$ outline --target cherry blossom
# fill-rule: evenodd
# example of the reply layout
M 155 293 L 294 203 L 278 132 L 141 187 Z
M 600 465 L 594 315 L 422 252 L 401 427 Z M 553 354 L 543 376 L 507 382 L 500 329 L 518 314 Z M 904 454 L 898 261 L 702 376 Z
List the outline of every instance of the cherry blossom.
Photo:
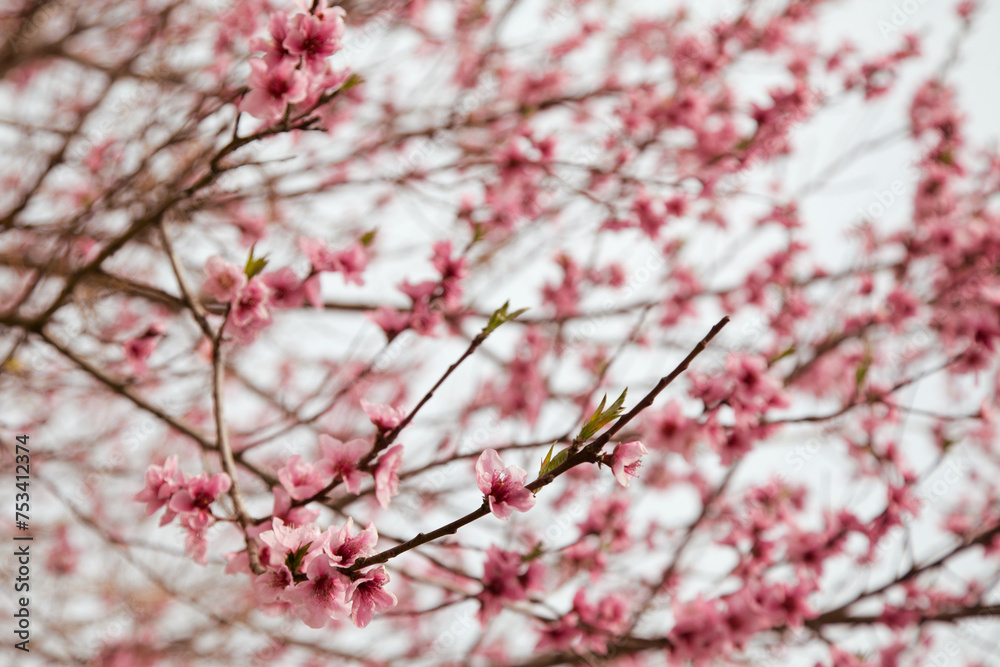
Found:
M 390 431 L 397 427 L 403 420 L 407 414 L 402 409 L 380 404 L 371 403 L 362 398 L 360 404 L 362 408 L 374 425 L 382 432 Z
M 268 301 L 271 306 L 282 309 L 292 309 L 301 307 L 305 298 L 305 289 L 302 281 L 298 279 L 289 267 L 284 267 L 275 271 L 263 273 L 260 277 L 261 281 L 268 290 Z
M 296 500 L 302 500 L 313 496 L 326 486 L 327 480 L 323 478 L 318 470 L 311 464 L 304 462 L 300 455 L 292 455 L 284 467 L 279 470 L 278 479 L 287 491 L 290 497 Z
M 174 493 L 180 489 L 183 476 L 178 470 L 178 456 L 172 456 L 167 458 L 163 465 L 151 465 L 146 472 L 145 479 L 145 487 L 139 492 L 133 496 L 133 500 L 146 503 L 146 516 L 152 515 L 161 508 L 168 504 Z M 163 519 L 161 525 L 169 523 L 175 515 L 168 510 Z
M 246 284 L 247 280 L 244 271 L 235 265 L 226 261 L 218 255 L 214 255 L 207 260 L 205 267 L 205 281 L 203 287 L 204 291 L 221 302 L 230 302 L 234 300 Z
M 989 39 L 987 3 L 904 3 L 869 16 L 872 35 L 856 30 L 856 6 L 802 1 L 702 8 L 664 3 L 525 0 L 329 0 L 125 3 L 55 3 L 5 14 L 1 54 L 0 327 L 5 331 L 0 396 L 23 536 L 51 577 L 31 577 L 31 606 L 45 622 L 45 654 L 88 664 L 341 664 L 640 665 L 805 664 L 825 667 L 983 661 L 974 638 L 994 636 L 1000 499 L 996 417 L 1000 403 L 1000 155 L 980 91 L 989 89 L 976 40 Z M 123 632 L 97 642 L 78 610 L 97 609 Z M 621 402 L 594 412 L 600 396 L 614 394 Z
M 630 477 L 637 477 L 642 457 L 649 453 L 641 442 L 634 441 L 617 445 L 610 457 L 609 462 L 616 480 L 620 485 L 627 488 L 630 484 Z
M 373 617 L 374 613 L 384 611 L 395 606 L 397 602 L 395 595 L 383 588 L 389 583 L 390 578 L 384 567 L 379 566 L 370 570 L 352 583 L 347 592 L 347 596 L 351 603 L 351 617 L 356 626 L 362 628 L 367 626 Z
M 313 71 L 321 70 L 326 59 L 340 48 L 339 39 L 343 34 L 345 11 L 340 7 L 336 7 L 332 11 L 324 13 L 322 17 L 298 13 L 289 22 L 287 34 L 282 42 L 284 49 L 293 56 L 301 57 L 306 68 Z
M 260 540 L 270 548 L 270 566 L 277 566 L 287 565 L 288 556 L 302 552 L 298 559 L 302 569 L 306 566 L 316 557 L 322 555 L 323 551 L 331 536 L 321 532 L 317 525 L 311 523 L 298 526 L 288 525 L 280 518 L 276 517 L 271 521 L 271 529 L 260 534 Z M 301 573 L 299 569 L 291 573 L 296 575 Z
M 402 445 L 397 444 L 391 447 L 381 456 L 375 469 L 374 476 L 377 500 L 383 508 L 387 508 L 392 497 L 398 493 L 399 479 L 397 472 L 402 463 Z
M 342 566 L 351 566 L 357 558 L 367 557 L 374 554 L 374 548 L 378 540 L 378 533 L 373 523 L 369 523 L 367 527 L 356 534 L 352 534 L 353 526 L 353 519 L 349 518 L 344 525 L 330 540 L 326 547 L 327 553 L 331 560 Z
M 534 506 L 535 498 L 531 491 L 525 488 L 526 472 L 515 465 L 505 467 L 497 451 L 487 448 L 479 458 L 476 465 L 476 476 L 478 487 L 488 501 L 490 510 L 494 515 L 503 520 L 508 520 L 514 510 L 525 512 Z
M 322 628 L 332 620 L 346 617 L 349 612 L 344 600 L 348 579 L 342 574 L 324 557 L 311 559 L 306 569 L 307 580 L 284 589 L 281 598 L 290 603 L 300 619 L 311 628 Z
M 203 527 L 215 520 L 209 508 L 217 499 L 220 495 L 228 491 L 231 486 L 231 480 L 227 473 L 221 472 L 209 477 L 206 472 L 196 476 L 185 476 L 178 489 L 171 497 L 168 507 L 171 511 L 181 515 L 192 515 L 196 526 Z
M 257 118 L 268 121 L 279 120 L 289 105 L 303 101 L 308 94 L 307 81 L 304 74 L 295 68 L 295 62 L 284 60 L 270 66 L 264 58 L 254 58 L 249 61 L 251 68 L 249 83 L 250 92 L 244 97 L 240 105 L 241 110 Z
M 130 339 L 124 344 L 126 360 L 136 375 L 141 377 L 147 374 L 146 360 L 152 355 L 165 331 L 165 326 L 160 323 L 153 323 L 144 333 L 135 338 Z
M 500 612 L 506 602 L 517 602 L 527 599 L 529 592 L 541 590 L 541 580 L 544 574 L 544 568 L 536 561 L 525 563 L 519 553 L 501 550 L 494 545 L 487 550 L 487 558 L 482 579 L 484 589 L 476 596 L 481 605 L 478 615 L 480 622 L 485 625 L 487 621 Z
M 317 465 L 322 472 L 328 475 L 342 480 L 348 491 L 355 494 L 359 493 L 361 483 L 365 478 L 365 474 L 360 471 L 358 464 L 361 457 L 368 453 L 371 447 L 370 443 L 360 438 L 352 439 L 345 443 L 325 434 L 320 434 L 319 439 L 319 445 L 322 456 Z

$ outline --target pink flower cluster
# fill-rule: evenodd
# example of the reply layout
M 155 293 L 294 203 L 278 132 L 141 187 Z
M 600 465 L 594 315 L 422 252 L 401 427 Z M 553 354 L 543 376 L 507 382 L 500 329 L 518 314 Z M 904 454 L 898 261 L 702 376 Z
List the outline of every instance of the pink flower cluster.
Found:
M 409 312 L 401 311 L 385 306 L 380 307 L 370 318 L 382 329 L 390 340 L 406 329 L 411 329 L 421 335 L 433 335 L 436 329 L 443 319 L 441 310 L 454 311 L 460 306 L 463 292 L 461 281 L 467 274 L 466 258 L 452 256 L 452 245 L 450 241 L 441 241 L 433 245 L 432 264 L 441 276 L 438 280 L 428 280 L 413 284 L 407 280 L 400 284 L 399 288 L 412 302 Z
M 536 560 L 525 562 L 519 553 L 502 550 L 492 545 L 487 551 L 487 559 L 482 580 L 484 589 L 476 596 L 482 605 L 477 615 L 483 626 L 501 611 L 505 602 L 516 602 L 528 599 L 528 592 L 543 590 L 542 581 L 545 571 L 544 566 Z
M 311 305 L 317 308 L 322 308 L 322 302 L 320 296 L 320 274 L 324 272 L 340 272 L 343 276 L 345 283 L 359 285 L 364 285 L 363 274 L 368 264 L 368 257 L 362 244 L 357 242 L 349 248 L 339 251 L 332 251 L 323 240 L 299 238 L 299 247 L 309 260 L 312 268 L 310 275 L 305 282 L 306 295 Z
M 546 335 L 535 327 L 529 327 L 517 345 L 517 354 L 508 363 L 506 369 L 507 379 L 503 386 L 494 382 L 488 383 L 484 391 L 484 401 L 497 407 L 502 417 L 523 417 L 530 425 L 534 425 L 538 418 L 548 392 L 547 378 L 543 372 L 542 360 L 550 352 L 550 345 Z
M 124 347 L 126 360 L 137 377 L 144 377 L 147 372 L 146 360 L 152 355 L 166 330 L 166 326 L 160 322 L 153 322 L 144 333 L 125 342 Z
M 248 280 L 244 270 L 216 255 L 209 258 L 205 267 L 204 292 L 219 301 L 230 305 L 230 312 L 225 329 L 240 343 L 246 345 L 252 343 L 260 332 L 272 322 L 270 308 L 296 308 L 301 306 L 305 299 L 306 285 L 296 277 L 293 271 L 287 267 L 274 271 L 263 273 Z
M 579 589 L 575 596 L 572 610 L 543 631 L 535 651 L 556 650 L 562 651 L 579 648 L 602 655 L 607 653 L 609 640 L 620 635 L 627 630 L 629 623 L 629 604 L 625 598 L 617 594 L 611 594 L 601 599 L 596 605 L 587 601 L 585 589 Z
M 763 357 L 741 354 L 732 354 L 727 360 L 725 373 L 711 377 L 691 373 L 690 395 L 703 401 L 708 408 L 713 410 L 724 403 L 732 407 L 735 424 L 724 433 L 716 433 L 710 440 L 717 449 L 723 464 L 728 464 L 749 452 L 755 443 L 770 434 L 769 427 L 760 423 L 760 417 L 770 410 L 786 407 L 791 403 L 780 382 L 770 374 L 767 361 Z
M 485 183 L 484 200 L 492 214 L 488 222 L 491 227 L 506 231 L 513 230 L 517 222 L 537 219 L 543 212 L 550 199 L 540 185 L 555 159 L 556 141 L 553 137 L 536 138 L 531 128 L 524 126 L 518 128 L 512 138 L 505 137 L 503 145 L 491 157 L 497 169 L 497 177 Z M 535 82 L 543 87 L 558 83 L 545 76 Z M 511 90 L 509 94 L 518 94 Z
M 278 479 L 290 497 L 296 500 L 312 499 L 332 482 L 339 479 L 349 493 L 358 494 L 361 489 L 361 482 L 369 475 L 359 468 L 359 462 L 373 447 L 366 439 L 356 438 L 345 443 L 322 433 L 319 437 L 320 459 L 314 463 L 305 462 L 300 455 L 292 455 L 278 473 Z M 383 508 L 387 508 L 391 499 L 398 491 L 399 480 L 397 472 L 402 463 L 402 445 L 397 444 L 391 447 L 381 455 L 372 473 L 374 478 L 376 498 Z
M 322 628 L 331 621 L 350 617 L 357 627 L 366 627 L 375 614 L 396 605 L 395 595 L 383 589 L 389 581 L 389 575 L 381 565 L 359 572 L 344 571 L 359 559 L 373 555 L 378 536 L 373 524 L 355 534 L 351 518 L 340 528 L 332 526 L 322 532 L 314 522 L 298 525 L 286 523 L 276 516 L 271 523 L 271 529 L 261 533 L 259 538 L 263 545 L 259 554 L 266 571 L 255 578 L 254 589 L 257 600 L 272 612 L 294 614 L 311 628 Z M 242 559 L 233 559 L 233 563 L 243 563 Z
M 161 526 L 168 524 L 176 517 L 180 516 L 180 523 L 187 529 L 186 552 L 197 562 L 203 565 L 207 563 L 207 543 L 204 532 L 217 520 L 209 508 L 220 495 L 230 490 L 231 480 L 224 471 L 210 476 L 204 472 L 196 476 L 187 476 L 177 470 L 178 458 L 173 456 L 167 459 L 162 466 L 154 465 L 147 470 L 145 487 L 132 498 L 137 501 L 146 503 L 146 514 L 151 515 L 166 505 L 166 510 L 160 522 Z
M 322 94 L 341 85 L 347 78 L 345 73 L 333 71 L 327 59 L 340 49 L 344 28 L 345 11 L 340 7 L 329 8 L 321 1 L 313 13 L 297 13 L 291 16 L 282 10 L 272 13 L 268 24 L 269 38 L 251 40 L 251 49 L 264 54 L 250 59 L 251 72 L 248 83 L 249 91 L 239 104 L 240 110 L 262 120 L 271 122 L 279 120 L 290 105 L 301 104 L 306 108 L 314 106 Z
M 676 602 L 672 605 L 675 623 L 668 636 L 672 644 L 670 659 L 673 665 L 708 665 L 717 657 L 741 650 L 749 639 L 763 628 L 786 626 L 800 629 L 805 619 L 811 618 L 815 614 L 807 602 L 807 596 L 816 589 L 815 583 L 801 582 L 793 585 L 783 583 L 771 585 L 760 583 L 748 585 L 731 595 L 718 599 L 705 600 L 700 596 L 686 602 Z

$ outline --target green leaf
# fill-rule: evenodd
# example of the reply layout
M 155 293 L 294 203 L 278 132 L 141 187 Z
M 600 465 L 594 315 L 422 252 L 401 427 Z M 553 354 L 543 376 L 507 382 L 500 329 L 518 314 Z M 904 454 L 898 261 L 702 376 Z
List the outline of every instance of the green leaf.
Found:
M 575 441 L 582 442 L 588 440 L 609 423 L 617 418 L 622 414 L 624 402 L 627 392 L 627 387 L 614 403 L 605 410 L 607 395 L 603 397 L 597 409 L 590 418 L 577 437 Z
M 793 343 L 790 347 L 773 358 L 770 363 L 772 364 L 795 353 L 797 349 Z
M 480 335 L 486 337 L 504 323 L 516 318 L 528 310 L 527 308 L 520 309 L 512 313 L 508 313 L 509 301 L 507 301 L 498 309 L 492 314 L 487 324 L 483 329 Z
M 245 273 L 248 279 L 251 279 L 262 272 L 268 263 L 269 261 L 266 256 L 266 255 L 257 259 L 254 255 L 255 243 L 251 248 L 250 253 L 245 268 Z
M 856 389 L 860 390 L 863 384 L 872 363 L 872 358 L 870 350 L 866 349 L 865 353 L 858 368 L 857 368 L 855 376 L 856 382 Z
M 346 80 L 342 85 L 339 90 L 339 92 L 344 92 L 364 82 L 364 78 L 360 75 L 356 73 L 351 73 Z
M 366 247 L 370 246 L 374 242 L 377 232 L 377 228 L 370 230 L 362 235 L 359 240 L 362 245 Z
M 538 558 L 543 555 L 544 552 L 541 541 L 534 546 L 533 550 L 522 557 L 522 562 L 529 562 Z
M 304 557 L 308 551 L 312 543 L 311 542 L 302 546 L 294 552 L 290 552 L 286 557 L 285 563 L 289 570 L 293 575 L 294 581 L 298 582 L 306 580 L 307 576 L 303 573 L 299 572 L 301 568 Z
M 551 458 L 554 448 L 555 443 L 553 443 L 541 463 L 538 475 L 540 477 L 545 474 L 545 471 L 551 460 Z
M 540 477 L 547 474 L 565 462 L 568 457 L 570 449 L 566 448 L 561 451 L 554 457 L 550 458 L 547 456 L 540 470 Z

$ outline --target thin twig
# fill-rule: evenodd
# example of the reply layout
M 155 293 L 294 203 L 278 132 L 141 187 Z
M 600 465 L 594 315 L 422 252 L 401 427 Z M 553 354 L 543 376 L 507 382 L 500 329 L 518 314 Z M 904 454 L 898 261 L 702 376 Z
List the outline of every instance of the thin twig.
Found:
M 525 486 L 529 490 L 536 492 L 570 469 L 585 462 L 596 462 L 599 450 L 622 428 L 637 415 L 651 405 L 659 394 L 687 369 L 691 362 L 706 348 L 708 344 L 731 319 L 725 315 L 680 363 L 668 375 L 663 377 L 651 391 L 630 411 L 621 417 L 605 432 L 582 450 L 571 456 L 559 466 Z M 458 529 L 490 513 L 489 506 L 485 499 L 483 504 L 476 510 L 448 524 L 428 533 L 420 533 L 410 540 L 367 558 L 358 559 L 351 567 L 343 570 L 352 576 L 359 570 L 375 564 L 383 563 L 394 557 L 446 535 L 454 534 Z
M 223 332 L 228 321 L 229 310 L 212 341 L 213 345 L 212 363 L 213 367 L 213 401 L 214 413 L 217 429 L 217 444 L 221 456 L 222 466 L 231 479 L 229 494 L 233 502 L 237 520 L 242 530 L 247 549 L 250 568 L 256 574 L 263 574 L 265 570 L 260 563 L 257 544 L 248 532 L 248 528 L 256 523 L 248 516 L 240 491 L 236 473 L 236 466 L 231 447 L 225 422 L 223 404 L 223 388 L 225 372 L 224 349 L 222 345 Z

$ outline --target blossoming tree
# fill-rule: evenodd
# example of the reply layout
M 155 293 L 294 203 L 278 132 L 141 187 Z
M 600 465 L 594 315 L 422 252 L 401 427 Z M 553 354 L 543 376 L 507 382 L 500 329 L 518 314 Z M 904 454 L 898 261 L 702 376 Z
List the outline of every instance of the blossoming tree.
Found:
M 32 642 L 6 654 L 39 664 L 796 665 L 996 664 L 1000 533 L 997 346 L 1000 341 L 1000 154 L 970 140 L 953 75 L 987 10 L 964 1 L 934 27 L 950 44 L 937 56 L 896 16 L 877 45 L 847 42 L 835 26 L 853 10 L 818 0 L 643 7 L 586 0 L 234 1 L 198 0 L 13 1 L 2 11 L 0 215 L 3 469 L 14 479 L 16 435 L 31 438 Z M 896 125 L 872 137 L 839 136 L 824 165 L 803 160 L 808 134 L 839 113 L 859 136 L 865 109 L 887 109 Z M 900 175 L 856 214 L 837 179 L 891 149 Z

